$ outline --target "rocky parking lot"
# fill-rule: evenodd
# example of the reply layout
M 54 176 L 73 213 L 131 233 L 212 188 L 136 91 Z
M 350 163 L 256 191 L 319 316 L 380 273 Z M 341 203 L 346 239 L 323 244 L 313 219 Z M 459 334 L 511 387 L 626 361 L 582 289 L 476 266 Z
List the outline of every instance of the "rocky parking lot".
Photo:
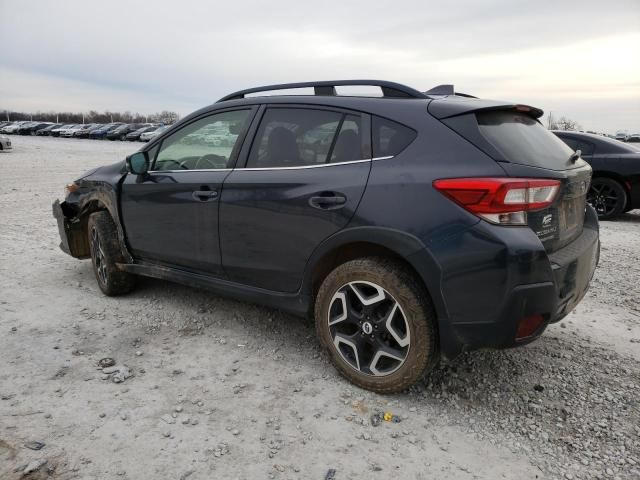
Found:
M 24 137 L 16 138 L 14 151 L 0 155 L 0 478 L 119 479 L 326 479 L 360 479 L 492 479 L 501 478 L 640 479 L 640 211 L 631 211 L 615 222 L 602 222 L 602 260 L 586 299 L 561 323 L 551 326 L 539 341 L 518 350 L 475 352 L 443 364 L 421 383 L 402 395 L 383 396 L 360 390 L 340 378 L 319 351 L 312 324 L 275 311 L 158 280 L 142 279 L 136 292 L 120 298 L 106 298 L 98 290 L 89 261 L 77 261 L 59 251 L 57 227 L 51 213 L 51 202 L 62 194 L 63 186 L 91 167 L 116 161 L 140 146 L 134 143 Z M 371 425 L 371 415 L 390 411 L 402 421 Z

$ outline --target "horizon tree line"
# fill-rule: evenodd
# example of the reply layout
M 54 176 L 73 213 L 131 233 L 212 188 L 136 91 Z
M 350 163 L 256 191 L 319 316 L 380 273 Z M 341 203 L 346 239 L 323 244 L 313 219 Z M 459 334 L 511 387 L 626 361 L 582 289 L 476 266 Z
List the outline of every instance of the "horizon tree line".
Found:
M 129 111 L 121 112 L 108 110 L 101 112 L 95 110 L 91 110 L 87 112 L 66 112 L 52 111 L 22 112 L 6 109 L 1 109 L 4 114 L 0 117 L 0 121 L 13 121 L 32 120 L 45 122 L 64 123 L 110 123 L 114 122 L 133 123 L 161 123 L 168 125 L 175 123 L 180 117 L 176 112 L 165 110 L 150 114 L 141 114 L 137 112 L 133 113 Z

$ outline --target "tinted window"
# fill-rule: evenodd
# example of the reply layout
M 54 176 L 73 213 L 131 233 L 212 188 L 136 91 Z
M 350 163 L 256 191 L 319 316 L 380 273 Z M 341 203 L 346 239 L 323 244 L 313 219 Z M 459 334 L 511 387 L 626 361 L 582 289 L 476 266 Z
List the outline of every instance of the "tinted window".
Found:
M 271 108 L 266 110 L 254 141 L 246 167 L 261 168 L 296 166 L 308 166 L 362 159 L 361 117 L 356 115 L 346 115 L 342 113 L 322 110 L 291 108 Z
M 594 153 L 595 147 L 594 145 L 588 142 L 582 141 L 578 139 L 561 135 L 558 137 L 574 151 L 580 150 L 583 155 L 591 155 Z
M 379 157 L 394 156 L 398 154 L 403 150 L 415 139 L 416 135 L 415 131 L 405 126 L 393 121 L 379 117 L 373 116 L 372 121 L 373 157 Z
M 183 170 L 228 168 L 230 159 L 238 138 L 238 133 L 242 130 L 249 118 L 250 110 L 238 110 L 211 115 L 187 125 L 163 140 L 156 158 L 154 170 Z
M 354 115 L 345 115 L 342 120 L 339 132 L 334 145 L 331 155 L 331 162 L 343 162 L 364 159 L 365 155 L 362 148 L 361 121 L 361 117 Z
M 504 160 L 515 163 L 553 169 L 567 169 L 568 160 L 573 152 L 562 140 L 545 128 L 535 119 L 522 113 L 507 111 L 492 111 L 475 114 L 481 134 L 502 154 Z
M 597 149 L 599 154 L 607 154 L 630 153 L 636 153 L 636 150 L 634 150 L 633 146 L 629 145 L 617 140 L 605 137 L 600 136 L 593 142 L 597 143 Z
M 580 150 L 583 155 L 592 155 L 594 152 L 595 148 L 593 144 L 586 142 L 582 141 L 578 141 L 576 150 Z

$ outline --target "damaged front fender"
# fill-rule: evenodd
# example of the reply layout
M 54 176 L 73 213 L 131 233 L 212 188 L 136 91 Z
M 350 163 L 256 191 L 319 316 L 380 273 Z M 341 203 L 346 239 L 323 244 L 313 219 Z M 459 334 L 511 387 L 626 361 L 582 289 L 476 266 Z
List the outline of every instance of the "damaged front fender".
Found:
M 61 240 L 60 247 L 64 252 L 78 259 L 90 258 L 90 254 L 87 227 L 89 216 L 94 212 L 102 210 L 108 211 L 116 226 L 121 251 L 125 260 L 130 264 L 133 260 L 126 246 L 125 236 L 120 222 L 118 204 L 118 191 L 119 185 L 126 172 L 124 161 L 111 165 L 101 167 L 86 174 L 75 182 L 78 186 L 77 190 L 69 194 L 63 202 L 56 200 L 53 204 L 53 214 L 57 221 Z

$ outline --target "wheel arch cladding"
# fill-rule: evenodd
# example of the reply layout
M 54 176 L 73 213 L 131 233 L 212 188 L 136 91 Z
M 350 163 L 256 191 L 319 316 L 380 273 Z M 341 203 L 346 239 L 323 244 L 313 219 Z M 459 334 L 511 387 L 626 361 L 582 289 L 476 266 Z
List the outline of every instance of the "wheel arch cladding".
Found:
M 87 226 L 90 215 L 99 211 L 106 211 L 110 216 L 116 227 L 120 249 L 124 258 L 129 262 L 133 261 L 126 246 L 124 232 L 120 220 L 117 199 L 117 194 L 112 185 L 106 184 L 93 185 L 95 186 L 85 194 L 80 197 L 79 202 L 79 212 L 77 216 L 82 225 L 82 231 L 88 246 L 88 236 Z
M 630 187 L 629 189 L 630 178 L 619 173 L 614 172 L 605 170 L 596 170 L 598 171 L 593 171 L 592 180 L 600 178 L 606 178 L 617 181 L 623 188 L 628 196 L 630 193 Z
M 439 324 L 448 316 L 446 307 L 440 291 L 440 267 L 420 240 L 413 236 L 396 230 L 379 227 L 355 227 L 338 232 L 330 237 L 317 247 L 308 261 L 302 287 L 302 293 L 308 295 L 311 300 L 309 307 L 313 308 L 317 291 L 325 277 L 339 265 L 347 261 L 368 256 L 380 256 L 394 259 L 408 268 L 421 283 L 433 304 Z

